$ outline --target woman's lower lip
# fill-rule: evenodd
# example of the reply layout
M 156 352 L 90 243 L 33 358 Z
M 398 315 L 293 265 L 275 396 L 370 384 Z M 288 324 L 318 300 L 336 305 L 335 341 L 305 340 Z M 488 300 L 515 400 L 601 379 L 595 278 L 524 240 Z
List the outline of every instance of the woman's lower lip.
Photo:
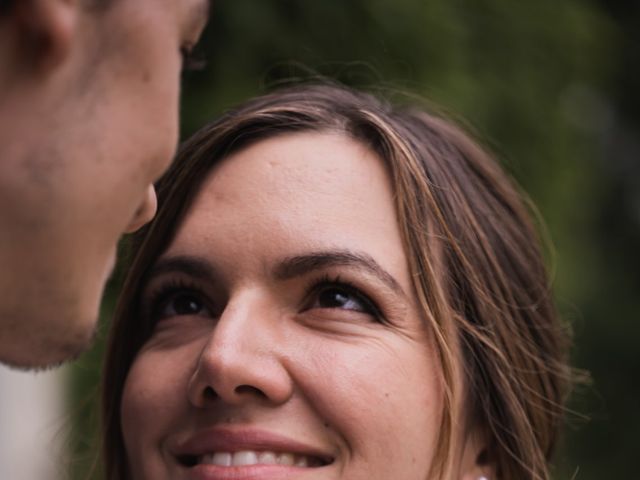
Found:
M 182 467 L 182 471 L 187 474 L 185 478 L 192 480 L 291 480 L 303 477 L 308 472 L 314 471 L 322 467 L 306 468 L 282 465 L 263 465 L 231 466 L 227 467 L 209 464 L 200 464 L 192 467 Z

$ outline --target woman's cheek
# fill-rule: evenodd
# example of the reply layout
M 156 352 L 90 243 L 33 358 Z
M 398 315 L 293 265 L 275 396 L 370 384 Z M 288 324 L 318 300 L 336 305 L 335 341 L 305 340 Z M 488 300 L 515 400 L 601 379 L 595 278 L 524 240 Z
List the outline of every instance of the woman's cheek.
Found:
M 183 377 L 187 375 L 169 353 L 155 354 L 151 352 L 142 352 L 133 363 L 126 380 L 121 403 L 121 418 L 123 434 L 127 450 L 131 451 L 150 441 L 153 437 L 158 435 L 163 425 L 168 423 L 178 415 L 180 411 L 184 409 L 186 385 Z M 180 397 L 179 392 L 184 392 Z

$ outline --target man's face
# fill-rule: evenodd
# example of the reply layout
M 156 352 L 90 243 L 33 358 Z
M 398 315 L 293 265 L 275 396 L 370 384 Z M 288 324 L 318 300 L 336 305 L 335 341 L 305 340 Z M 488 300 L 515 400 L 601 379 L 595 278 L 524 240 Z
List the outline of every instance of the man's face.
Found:
M 92 336 L 104 286 L 114 264 L 116 245 L 121 235 L 146 223 L 155 213 L 155 196 L 151 186 L 171 162 L 178 140 L 178 113 L 182 52 L 195 46 L 207 21 L 208 0 L 113 0 L 103 9 L 78 11 L 72 21 L 70 48 L 54 68 L 41 75 L 26 75 L 24 81 L 13 83 L 12 95 L 0 99 L 0 126 L 5 147 L 0 154 L 0 362 L 23 366 L 43 366 L 69 359 L 86 348 Z

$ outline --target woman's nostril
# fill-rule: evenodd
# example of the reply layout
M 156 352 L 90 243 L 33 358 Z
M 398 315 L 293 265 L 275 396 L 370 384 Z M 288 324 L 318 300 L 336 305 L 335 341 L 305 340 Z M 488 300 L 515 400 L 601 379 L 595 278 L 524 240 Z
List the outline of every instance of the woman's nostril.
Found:
M 236 395 L 237 394 L 248 394 L 261 397 L 266 397 L 265 393 L 258 388 L 255 387 L 250 385 L 239 385 L 239 386 L 235 388 Z
M 211 386 L 207 386 L 204 390 L 203 395 L 205 399 L 212 399 L 216 397 L 217 395 L 215 391 Z

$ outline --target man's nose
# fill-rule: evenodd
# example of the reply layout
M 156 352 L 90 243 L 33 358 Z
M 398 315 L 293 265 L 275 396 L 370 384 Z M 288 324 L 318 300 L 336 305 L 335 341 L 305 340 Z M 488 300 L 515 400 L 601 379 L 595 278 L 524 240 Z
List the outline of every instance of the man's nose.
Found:
M 132 233 L 150 221 L 155 215 L 157 208 L 157 199 L 154 187 L 151 183 L 148 188 L 144 199 L 141 205 L 139 206 L 125 231 L 127 233 Z

